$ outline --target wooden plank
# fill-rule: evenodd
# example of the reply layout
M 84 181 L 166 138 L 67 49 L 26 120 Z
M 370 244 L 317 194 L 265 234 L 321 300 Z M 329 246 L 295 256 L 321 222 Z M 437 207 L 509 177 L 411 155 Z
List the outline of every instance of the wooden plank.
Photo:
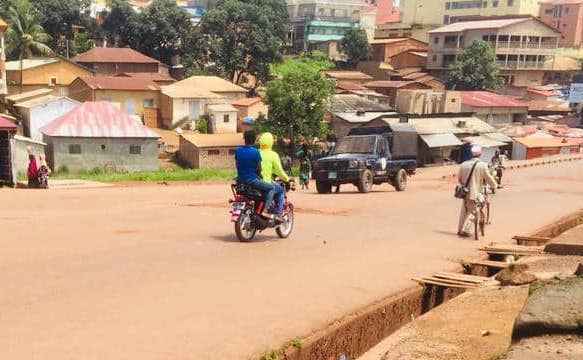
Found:
M 420 279 L 415 278 L 411 279 L 423 285 L 428 285 L 426 284 L 445 287 L 454 288 L 468 289 L 472 289 L 479 288 L 476 286 L 468 286 L 467 284 L 461 285 L 444 282 L 438 280 L 426 279 Z
M 542 253 L 545 247 L 539 246 L 527 246 L 516 245 L 512 246 L 487 246 L 479 250 L 492 254 L 511 255 L 534 255 Z
M 462 265 L 469 264 L 469 265 L 473 265 L 489 267 L 497 269 L 502 269 L 506 268 L 511 264 L 509 263 L 500 261 L 484 260 L 466 260 L 462 262 Z
M 512 237 L 516 241 L 518 245 L 527 246 L 531 246 L 528 244 L 535 244 L 535 246 L 548 243 L 552 239 L 548 237 L 544 237 L 524 236 L 517 236 L 519 235 Z
M 478 287 L 481 285 L 479 284 L 473 283 L 465 281 L 450 279 L 439 278 L 434 276 L 427 276 L 422 278 L 422 279 L 427 280 L 439 281 L 439 282 L 455 284 L 460 285 L 465 285 L 469 287 Z
M 481 284 L 490 280 L 490 278 L 477 276 L 460 274 L 446 273 L 439 272 L 433 274 L 433 277 L 448 279 L 478 284 Z

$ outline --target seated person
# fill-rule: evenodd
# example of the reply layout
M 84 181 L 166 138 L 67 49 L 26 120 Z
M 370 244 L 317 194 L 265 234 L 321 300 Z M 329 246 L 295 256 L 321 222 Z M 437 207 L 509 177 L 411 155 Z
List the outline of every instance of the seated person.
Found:
M 261 159 L 262 157 L 261 168 L 261 173 L 263 180 L 273 185 L 275 189 L 275 209 L 274 214 L 277 221 L 282 221 L 281 217 L 285 201 L 285 190 L 279 184 L 273 183 L 274 175 L 284 182 L 289 182 L 289 177 L 283 169 L 281 161 L 279 156 L 276 152 L 272 150 L 274 141 L 274 138 L 272 134 L 267 132 L 261 135 L 259 140 Z
M 251 130 L 244 133 L 245 146 L 237 148 L 235 152 L 235 156 L 237 172 L 237 182 L 240 183 L 245 184 L 264 193 L 265 197 L 265 203 L 263 211 L 266 211 L 272 204 L 275 193 L 275 188 L 273 184 L 262 180 L 260 176 L 262 159 L 259 150 L 255 147 L 256 137 L 255 131 Z

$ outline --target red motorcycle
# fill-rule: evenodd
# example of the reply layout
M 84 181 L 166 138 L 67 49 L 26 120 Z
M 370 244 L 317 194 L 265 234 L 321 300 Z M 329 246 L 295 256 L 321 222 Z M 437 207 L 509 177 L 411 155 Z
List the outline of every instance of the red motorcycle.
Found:
M 287 183 L 277 182 L 284 188 L 285 194 L 285 201 L 282 216 L 283 221 L 280 222 L 268 217 L 262 215 L 265 203 L 263 193 L 245 184 L 232 184 L 231 186 L 234 198 L 229 201 L 232 205 L 231 214 L 231 220 L 234 224 L 236 235 L 240 242 L 248 242 L 252 241 L 258 231 L 260 232 L 273 227 L 280 238 L 286 238 L 290 236 L 292 232 L 294 223 L 294 205 L 288 200 L 287 192 L 295 190 L 293 181 Z

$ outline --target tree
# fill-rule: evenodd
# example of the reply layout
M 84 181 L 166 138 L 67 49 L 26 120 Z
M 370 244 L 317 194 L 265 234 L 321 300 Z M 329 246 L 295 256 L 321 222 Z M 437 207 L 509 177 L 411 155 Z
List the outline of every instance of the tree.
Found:
M 302 137 L 310 141 L 316 138 L 326 137 L 328 129 L 324 119 L 329 100 L 334 93 L 335 86 L 334 82 L 322 76 L 321 71 L 308 62 L 298 62 L 294 66 L 284 72 L 279 79 L 273 80 L 267 83 L 266 102 L 269 106 L 269 116 L 260 120 L 257 125 L 262 131 L 269 131 L 278 136 L 285 138 L 293 137 L 293 140 Z
M 206 49 L 209 58 L 221 75 L 238 83 L 247 75 L 253 75 L 260 83 L 269 80 L 269 64 L 281 61 L 281 51 L 287 34 L 288 24 L 287 4 L 285 0 L 219 0 L 215 9 L 208 12 L 201 21 L 201 33 L 204 37 L 200 40 L 207 44 Z
M 326 53 L 319 51 L 314 51 L 308 54 L 302 53 L 299 60 L 289 59 L 279 63 L 271 65 L 271 76 L 280 77 L 295 70 L 300 71 L 306 67 L 311 71 L 319 72 L 331 70 L 335 68 L 335 63 L 328 59 Z
M 138 15 L 128 2 L 125 0 L 113 0 L 111 3 L 110 10 L 106 15 L 102 27 L 105 33 L 105 37 L 110 44 L 121 47 L 124 46 L 131 46 L 136 47 L 140 40 L 139 25 Z
M 38 10 L 31 4 L 29 0 L 15 0 L 9 10 L 9 28 L 7 33 L 8 53 L 17 54 L 20 62 L 20 92 L 22 92 L 23 82 L 23 59 L 31 57 L 33 54 L 46 55 L 51 55 L 53 52 L 45 43 L 50 40 L 50 36 L 44 32 L 43 28 L 39 23 L 39 17 Z
M 459 55 L 457 61 L 450 72 L 446 82 L 448 88 L 458 90 L 471 90 L 496 89 L 500 87 L 503 82 L 500 73 L 499 67 L 496 62 L 496 57 L 489 43 L 482 40 L 478 40 L 473 42 L 471 46 Z
M 356 67 L 360 61 L 369 59 L 372 55 L 372 49 L 365 31 L 358 28 L 347 30 L 340 44 L 341 50 L 346 57 L 346 63 L 351 67 Z

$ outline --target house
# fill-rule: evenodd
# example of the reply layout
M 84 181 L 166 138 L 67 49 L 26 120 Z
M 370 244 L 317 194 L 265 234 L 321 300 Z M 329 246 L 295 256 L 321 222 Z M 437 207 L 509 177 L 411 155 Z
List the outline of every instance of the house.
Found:
M 146 79 L 156 83 L 161 86 L 170 85 L 177 81 L 168 74 L 162 73 L 138 73 L 124 72 L 114 75 L 117 77 L 122 77 L 135 78 Z
M 424 89 L 418 90 L 413 90 L 399 89 L 397 93 L 395 104 L 397 112 L 404 114 L 415 114 L 419 115 L 428 114 L 451 113 L 460 113 L 462 110 L 461 92 L 453 91 L 437 91 Z
M 527 106 L 529 115 L 534 116 L 561 115 L 566 115 L 576 111 L 570 107 L 568 101 L 556 99 L 554 100 L 534 100 L 526 101 Z
M 389 112 L 394 111 L 392 107 L 386 103 L 379 103 L 358 95 L 350 94 L 337 94 L 332 96 L 329 108 L 329 112 L 333 113 L 340 112 Z
M 576 59 L 564 56 L 557 56 L 553 61 L 549 59 L 545 65 L 546 69 L 543 76 L 543 83 L 548 84 L 558 84 L 567 87 L 569 87 L 575 75 L 580 74 L 581 72 L 581 68 L 580 59 Z
M 0 110 L 5 113 L 7 111 L 14 114 L 18 113 L 17 109 L 15 108 L 15 104 L 21 102 L 27 101 L 33 99 L 46 96 L 53 95 L 54 93 L 53 89 L 49 88 L 44 88 L 20 93 L 16 93 L 11 95 L 5 95 L 3 98 L 3 102 L 0 102 Z
M 98 75 L 103 75 L 110 76 L 121 73 L 157 73 L 164 72 L 164 68 L 158 60 L 149 57 L 141 53 L 130 48 L 113 48 L 95 47 L 84 53 L 75 56 L 71 61 L 93 70 Z
M 373 52 L 372 61 L 388 63 L 396 69 L 408 67 L 424 67 L 426 60 L 428 47 L 427 43 L 411 38 L 387 38 L 385 39 L 375 39 L 370 42 Z
M 539 17 L 543 22 L 557 29 L 561 34 L 558 45 L 561 47 L 579 47 L 583 46 L 583 0 L 542 0 L 540 8 Z
M 396 99 L 398 90 L 413 89 L 430 89 L 432 88 L 428 85 L 414 81 L 374 81 L 363 84 L 366 88 L 371 89 L 388 97 L 388 103 L 394 107 Z
M 52 95 L 42 96 L 44 97 L 35 98 L 15 104 L 15 107 L 20 115 L 22 120 L 23 132 L 25 136 L 35 141 L 42 141 L 42 135 L 39 129 L 44 126 L 72 110 L 76 107 L 80 105 L 80 103 L 67 97 L 59 97 Z
M 216 104 L 208 106 L 208 111 L 210 122 L 210 128 L 213 133 L 237 133 L 238 114 L 238 110 L 233 106 L 229 104 Z
M 386 103 L 389 101 L 387 96 L 365 87 L 361 85 L 356 84 L 349 82 L 342 81 L 338 81 L 336 85 L 336 94 L 352 94 L 361 96 L 366 98 L 372 101 L 380 103 Z
M 246 98 L 248 90 L 231 82 L 215 76 L 193 76 L 175 83 L 174 85 L 178 88 L 193 88 L 195 89 L 214 93 L 224 98 L 226 102 L 231 104 L 236 101 L 241 99 Z
M 44 141 L 47 145 L 47 157 L 50 167 L 55 170 L 66 168 L 71 172 L 87 171 L 95 169 L 110 172 L 125 172 L 154 171 L 158 170 L 158 134 L 143 125 L 120 110 L 110 102 L 104 101 L 86 102 L 40 129 Z
M 453 161 L 460 162 L 466 159 L 471 147 L 467 143 L 465 146 L 461 139 L 473 136 L 489 135 L 496 132 L 496 129 L 469 113 L 460 113 L 456 114 L 439 114 L 417 115 L 396 115 L 373 121 L 365 125 L 375 127 L 388 124 L 391 125 L 406 122 L 414 126 L 419 136 L 418 162 L 421 165 Z
M 195 169 L 204 168 L 231 169 L 235 169 L 235 158 L 234 156 L 236 148 L 244 145 L 244 141 L 242 133 L 219 134 L 203 134 L 198 133 L 189 135 L 184 134 L 180 135 L 178 157 L 186 164 L 190 167 Z
M 462 104 L 461 108 L 462 112 L 474 112 L 476 116 L 491 125 L 496 126 L 511 124 L 515 122 L 525 122 L 528 114 L 528 105 L 509 96 L 497 94 L 489 91 L 460 91 Z
M 237 132 L 243 132 L 248 129 L 248 125 L 244 123 L 245 121 L 252 123 L 261 115 L 268 116 L 268 107 L 265 103 L 262 98 L 258 97 L 251 98 L 246 98 L 235 101 L 232 105 L 238 110 Z
M 450 68 L 455 63 L 458 56 L 476 40 L 485 40 L 490 44 L 495 54 L 497 62 L 501 69 L 501 75 L 507 84 L 519 87 L 531 87 L 543 84 L 544 70 L 552 70 L 552 63 L 555 59 L 558 39 L 560 35 L 558 31 L 535 18 L 529 17 L 518 17 L 489 20 L 467 21 L 451 24 L 429 31 L 429 44 L 427 64 L 427 69 L 437 76 L 445 78 Z
M 357 128 L 374 120 L 383 118 L 389 116 L 395 115 L 397 113 L 388 111 L 380 112 L 374 111 L 370 112 L 358 111 L 350 111 L 348 112 L 336 112 L 332 114 L 332 117 L 329 123 L 331 131 L 335 135 L 337 139 L 347 136 L 351 129 Z
M 323 73 L 325 77 L 331 79 L 338 81 L 349 82 L 358 85 L 362 85 L 374 79 L 373 77 L 359 71 L 327 71 Z
M 80 77 L 73 82 L 70 87 L 70 97 L 75 100 L 82 102 L 91 101 L 107 101 L 119 104 L 122 111 L 129 115 L 136 115 L 143 118 L 147 109 L 153 109 L 156 114 L 160 106 L 160 86 L 156 83 L 148 79 L 129 77 L 92 76 L 90 77 Z
M 4 20 L 0 19 L 0 95 L 6 95 L 8 91 L 6 79 L 5 54 L 6 53 L 5 46 L 4 36 L 8 28 L 7 24 Z
M 13 94 L 47 88 L 52 88 L 56 96 L 68 96 L 69 86 L 76 78 L 83 76 L 92 76 L 93 72 L 85 67 L 68 60 L 54 57 L 56 58 L 41 58 L 23 59 L 22 66 L 22 89 L 20 85 L 21 69 L 20 61 L 12 61 L 6 62 L 6 76 L 8 88 L 8 94 Z
M 2 185 L 15 186 L 17 174 L 13 166 L 13 148 L 12 143 L 18 127 L 11 121 L 0 115 L 0 186 Z
M 171 85 L 162 87 L 161 94 L 161 104 L 160 111 L 161 113 L 162 127 L 169 129 L 189 124 L 192 129 L 196 127 L 195 122 L 203 117 L 208 115 L 207 106 L 215 104 L 224 104 L 227 100 L 223 97 L 210 91 L 194 87 L 185 82 L 181 81 Z
M 551 136 L 547 137 L 528 136 L 526 137 L 515 137 L 513 147 L 512 159 L 517 160 L 531 159 L 535 158 L 544 157 L 562 154 L 579 154 L 581 151 L 581 146 L 583 143 L 583 139 L 569 138 L 563 138 Z

